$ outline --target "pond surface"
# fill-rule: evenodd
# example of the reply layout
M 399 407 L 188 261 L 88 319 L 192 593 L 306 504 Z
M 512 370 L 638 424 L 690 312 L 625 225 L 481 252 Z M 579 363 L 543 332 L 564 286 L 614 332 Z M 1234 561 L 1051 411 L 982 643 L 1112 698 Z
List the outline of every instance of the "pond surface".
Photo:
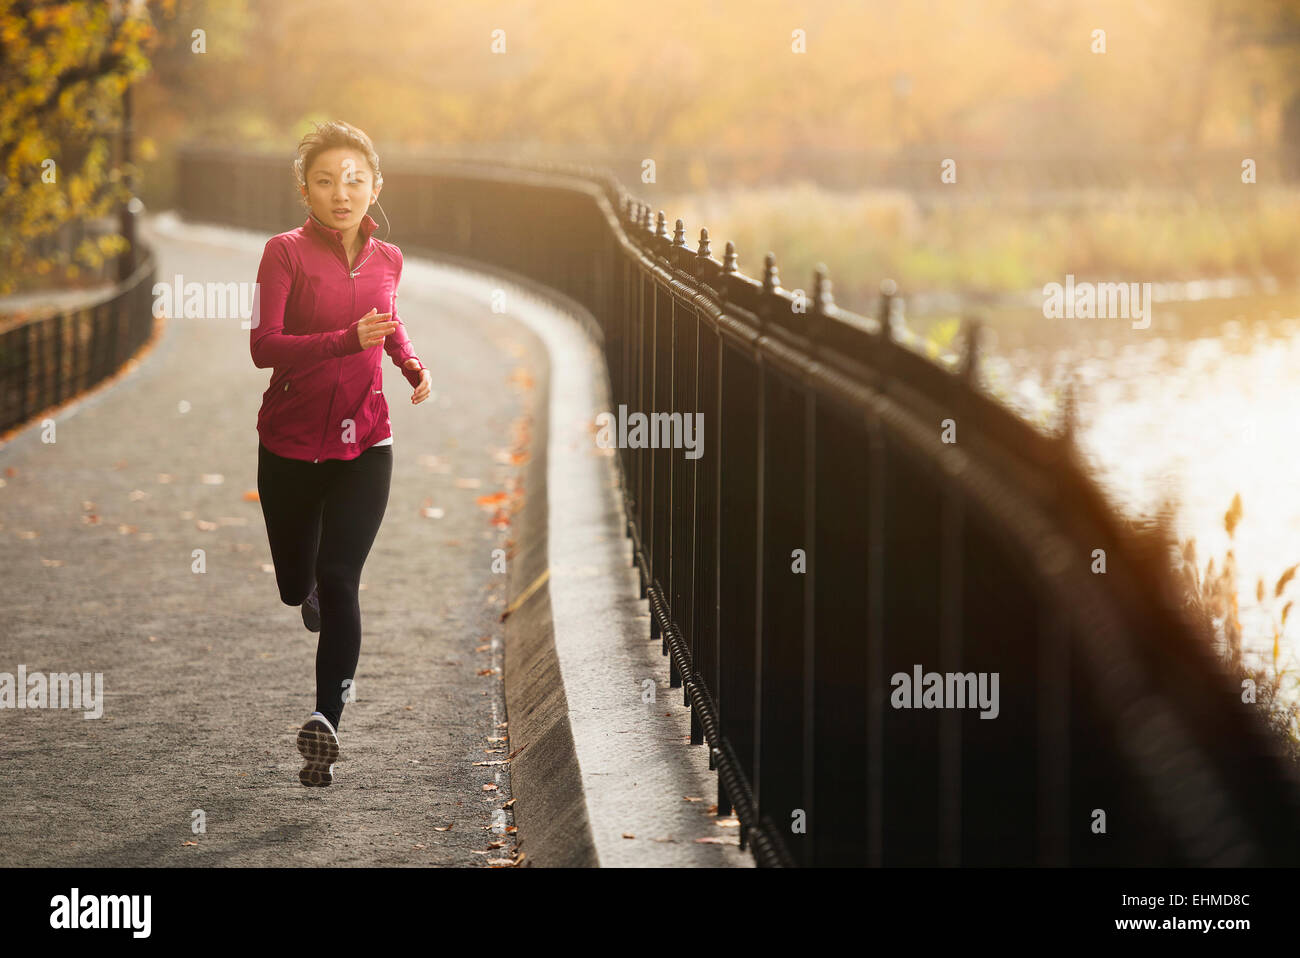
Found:
M 1221 335 L 1194 339 L 1154 338 L 1095 348 L 1090 356 L 1073 351 L 1031 355 L 1023 351 L 987 358 L 986 374 L 1000 395 L 1028 418 L 1044 423 L 1055 419 L 1063 371 L 1073 367 L 1078 374 L 1079 444 L 1087 462 L 1117 507 L 1132 515 L 1155 516 L 1165 498 L 1174 501 L 1178 541 L 1193 539 L 1202 577 L 1211 557 L 1219 570 L 1230 548 L 1236 559 L 1243 656 L 1252 664 L 1274 667 L 1274 641 L 1277 636 L 1277 669 L 1288 670 L 1283 683 L 1289 700 L 1300 698 L 1295 672 L 1300 664 L 1300 585 L 1293 579 L 1278 598 L 1273 597 L 1280 576 L 1300 560 L 1300 321 L 1287 320 L 1247 330 L 1237 322 L 1224 324 Z M 1236 495 L 1241 495 L 1242 515 L 1231 538 L 1223 521 Z M 1282 606 L 1295 598 L 1295 615 L 1281 625 Z M 1259 580 L 1264 581 L 1264 602 L 1256 600 Z

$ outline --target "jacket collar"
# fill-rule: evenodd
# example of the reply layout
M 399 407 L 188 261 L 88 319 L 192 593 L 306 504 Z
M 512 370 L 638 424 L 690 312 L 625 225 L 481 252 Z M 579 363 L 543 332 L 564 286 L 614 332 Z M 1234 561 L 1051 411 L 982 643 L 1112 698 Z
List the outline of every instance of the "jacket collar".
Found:
M 304 224 L 305 228 L 316 233 L 326 239 L 332 238 L 342 245 L 342 235 L 341 231 L 327 226 L 319 221 L 309 212 Z M 377 227 L 377 223 L 367 212 L 363 217 L 357 229 L 363 240 L 363 247 Z

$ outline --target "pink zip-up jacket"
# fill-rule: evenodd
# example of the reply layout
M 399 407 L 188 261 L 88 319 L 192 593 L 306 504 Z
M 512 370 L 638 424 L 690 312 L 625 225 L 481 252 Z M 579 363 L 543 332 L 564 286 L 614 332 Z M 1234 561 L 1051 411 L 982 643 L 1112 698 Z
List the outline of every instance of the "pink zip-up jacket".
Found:
M 404 259 L 398 246 L 371 237 L 377 223 L 367 214 L 358 227 L 366 242 L 350 268 L 339 231 L 325 226 L 309 214 L 302 227 L 269 238 L 258 271 L 250 333 L 250 350 L 255 367 L 273 370 L 256 422 L 261 443 L 276 455 L 314 462 L 330 459 L 352 460 L 376 442 L 392 436 L 388 406 L 382 390 L 382 359 L 379 348 L 362 349 L 357 330 L 358 321 L 373 307 L 400 324 L 385 340 L 383 348 L 414 388 L 420 384 L 421 371 L 402 368 L 416 353 L 397 314 L 396 296 Z

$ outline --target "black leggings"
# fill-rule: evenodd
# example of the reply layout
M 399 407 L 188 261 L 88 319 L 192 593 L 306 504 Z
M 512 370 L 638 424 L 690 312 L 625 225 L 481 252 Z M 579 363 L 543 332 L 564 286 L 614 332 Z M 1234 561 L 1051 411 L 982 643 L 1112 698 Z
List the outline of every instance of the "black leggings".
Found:
M 371 446 L 353 460 L 327 459 L 319 463 L 283 457 L 269 451 L 259 440 L 257 485 L 281 599 L 288 605 L 301 605 L 317 584 L 321 623 L 316 660 L 316 708 L 337 727 L 360 656 L 361 628 L 358 594 L 361 572 L 386 510 L 393 464 L 392 445 Z

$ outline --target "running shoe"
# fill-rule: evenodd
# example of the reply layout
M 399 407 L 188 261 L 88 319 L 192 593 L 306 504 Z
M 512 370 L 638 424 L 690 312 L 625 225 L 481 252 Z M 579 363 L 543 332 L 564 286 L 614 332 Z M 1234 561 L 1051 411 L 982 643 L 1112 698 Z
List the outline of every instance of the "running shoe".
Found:
M 301 613 L 304 624 L 308 630 L 314 633 L 320 633 L 320 611 L 317 587 L 313 586 L 312 591 L 301 606 Z
M 339 756 L 339 742 L 336 731 L 328 719 L 319 712 L 314 712 L 297 734 L 297 748 L 308 764 L 298 773 L 303 786 L 327 786 L 332 784 L 334 764 Z

